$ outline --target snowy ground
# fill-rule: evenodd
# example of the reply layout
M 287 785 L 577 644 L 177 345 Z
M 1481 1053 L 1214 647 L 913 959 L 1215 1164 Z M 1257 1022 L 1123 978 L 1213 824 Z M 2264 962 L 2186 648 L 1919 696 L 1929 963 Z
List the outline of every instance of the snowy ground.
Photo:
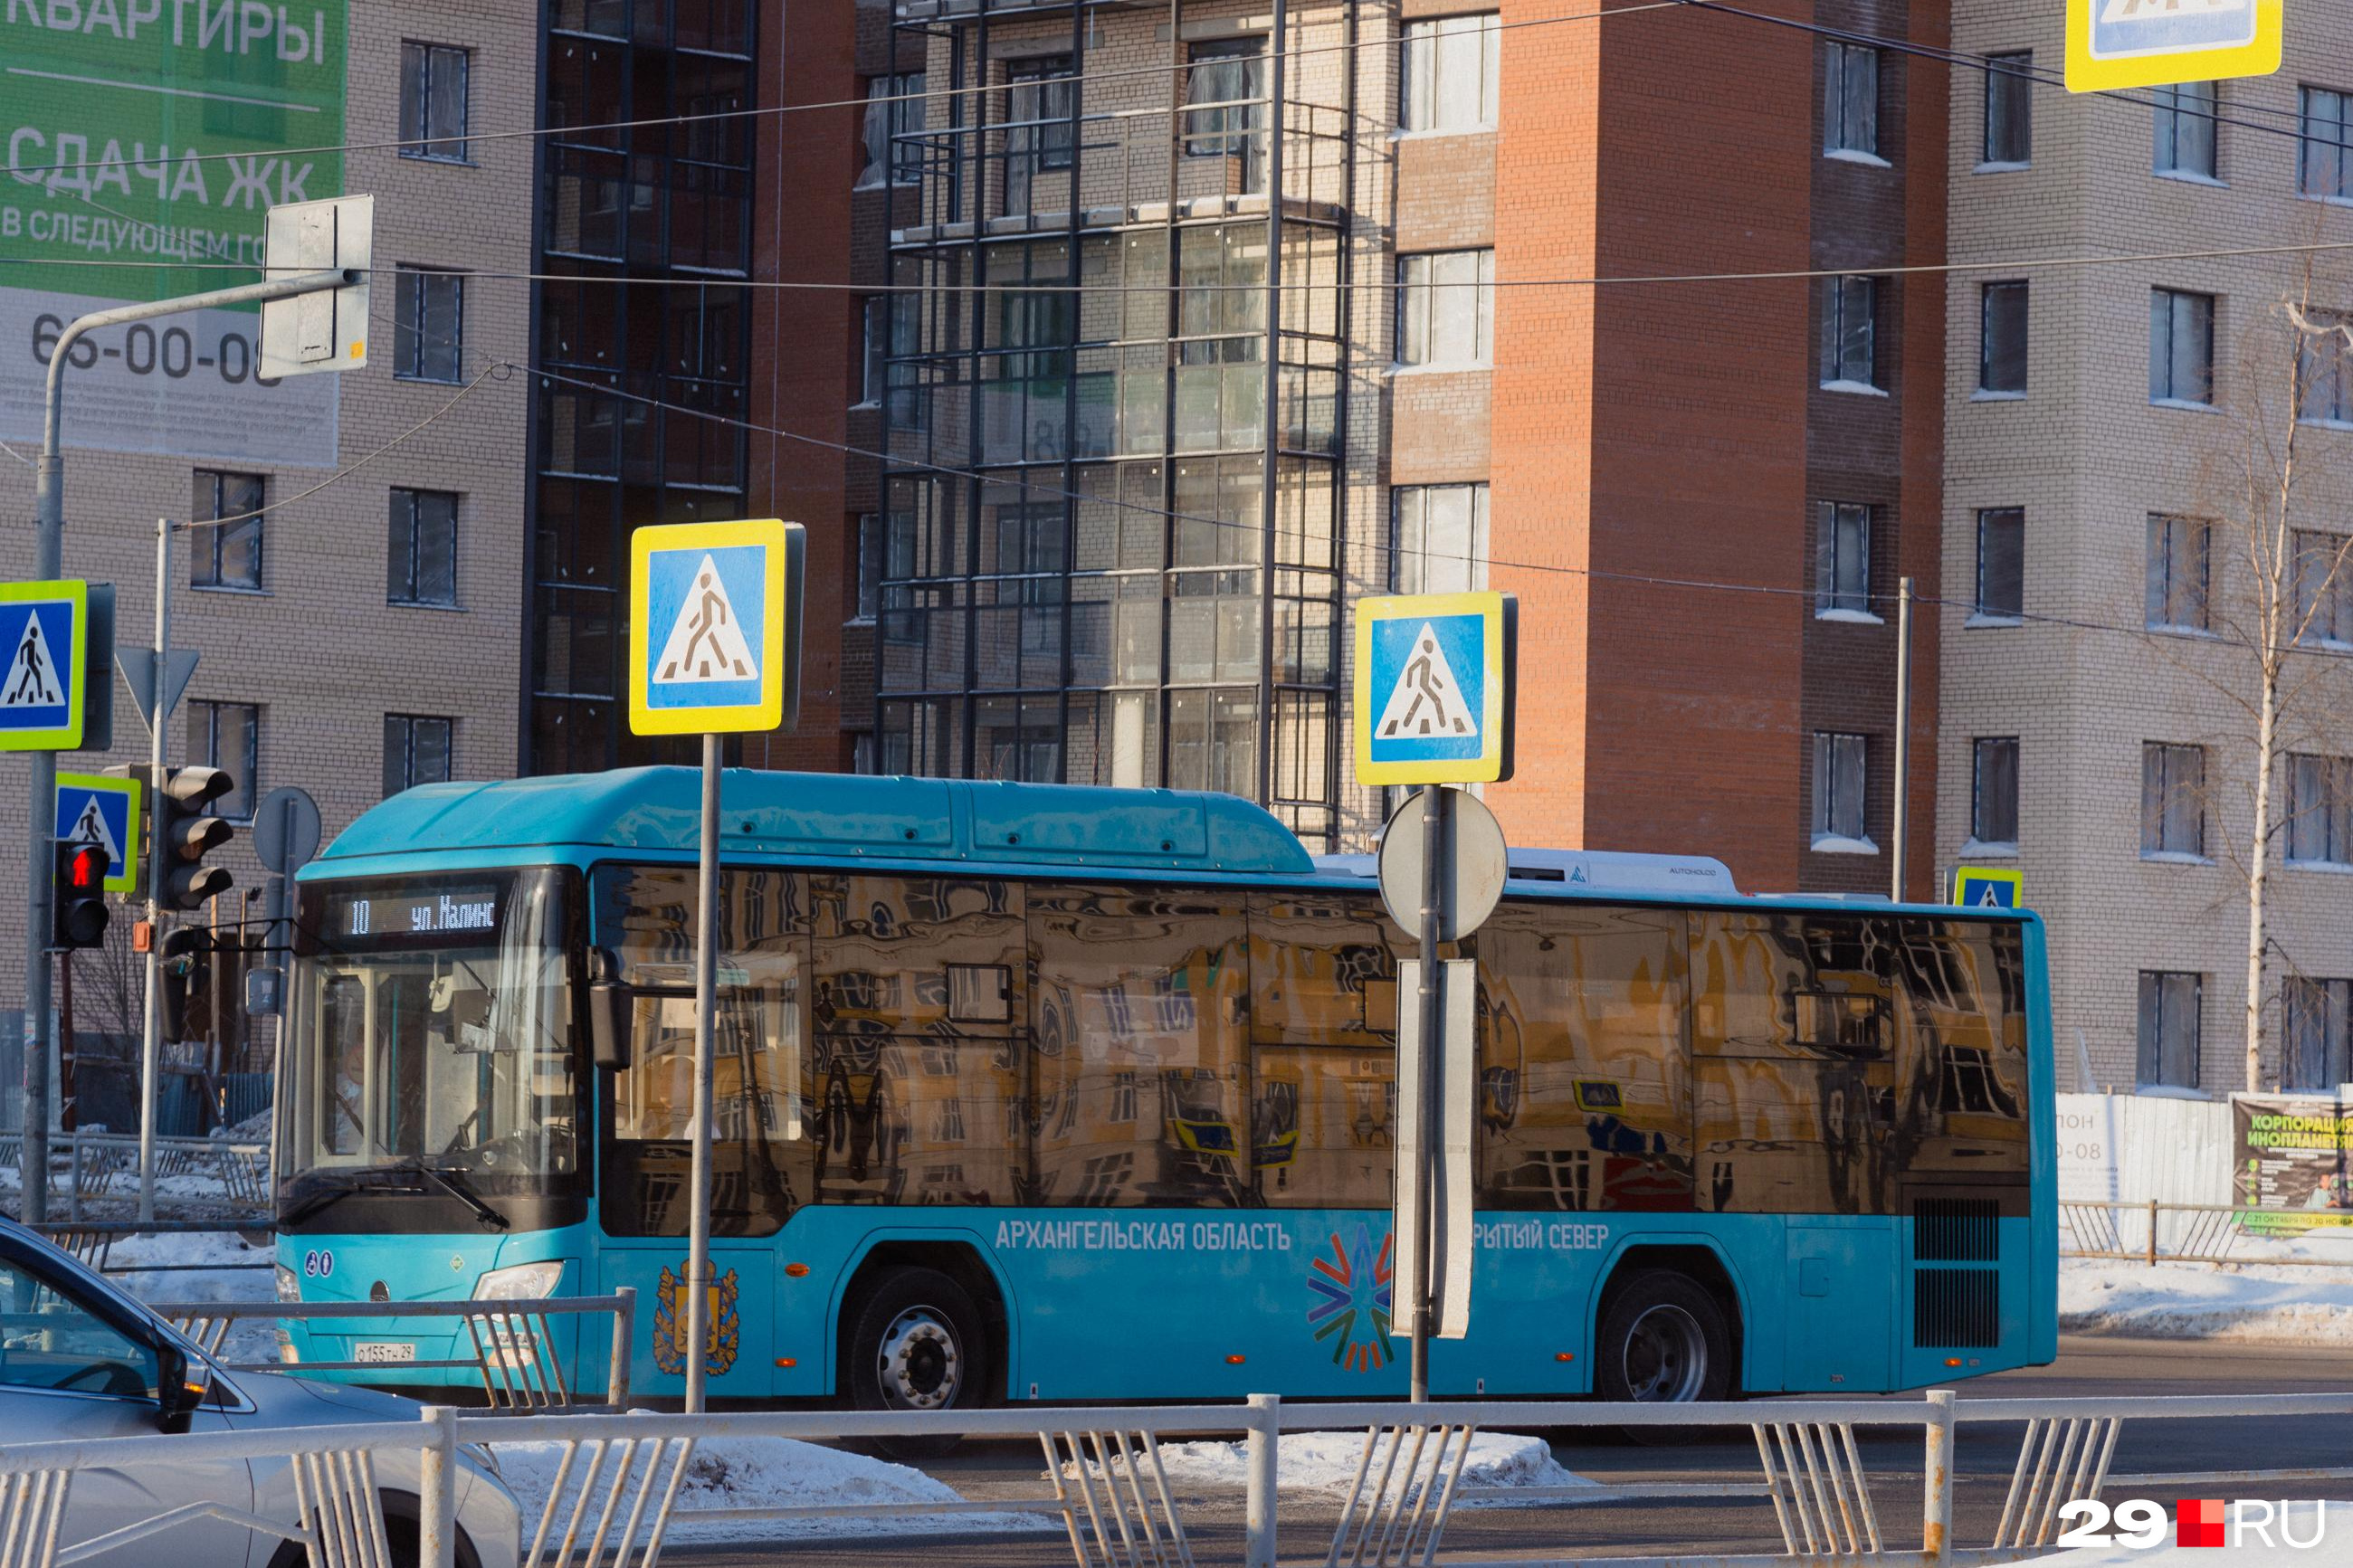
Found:
M 2319 1566 L 2353 1561 L 2353 1503 L 2329 1503 L 2325 1521 L 2316 1518 L 2312 1502 L 2290 1503 L 2284 1533 L 2276 1523 L 2267 1537 L 2231 1530 L 2231 1543 L 2220 1549 L 2175 1546 L 2170 1524 L 2163 1544 L 2148 1549 L 2119 1544 L 2070 1549 L 2038 1560 L 2067 1568 L 2144 1568 L 2170 1563 L 2185 1568 L 2272 1568 L 2305 1561 Z M 2289 1547 L 2288 1540 L 2308 1543 L 2306 1550 Z M 2326 1530 L 2316 1542 L 2315 1529 Z
M 1482 1431 L 1475 1435 L 1457 1486 L 1462 1489 L 1588 1486 L 1595 1484 L 1560 1467 L 1546 1443 L 1537 1437 Z M 1358 1430 L 1324 1433 L 1292 1433 L 1281 1437 L 1277 1451 L 1277 1484 L 1280 1490 L 1346 1494 L 1356 1485 L 1364 1457 L 1365 1433 Z M 1161 1445 L 1161 1465 L 1173 1489 L 1242 1491 L 1247 1482 L 1247 1451 L 1242 1442 L 1200 1441 Z M 1375 1456 L 1370 1488 L 1388 1457 L 1386 1444 Z M 1399 1468 L 1411 1455 L 1410 1445 L 1398 1458 Z M 1089 1472 L 1099 1477 L 1102 1467 L 1090 1461 Z
M 2251 1261 L 2225 1268 L 2208 1264 L 2160 1263 L 2153 1267 L 2120 1261 L 2063 1258 L 2060 1283 L 2060 1325 L 2063 1331 L 2149 1338 L 2205 1338 L 2255 1342 L 2342 1345 L 2353 1342 L 2353 1228 L 2338 1227 L 2281 1241 L 2239 1240 L 2232 1252 Z M 2321 1266 L 2274 1266 L 2252 1260 L 2307 1258 Z
M 956 1490 L 914 1468 L 788 1438 L 709 1439 L 696 1446 L 666 1540 L 673 1542 L 768 1541 L 776 1539 L 1056 1529 L 1060 1521 L 1043 1516 L 1007 1513 L 939 1516 L 885 1512 L 872 1516 L 783 1521 L 694 1519 L 694 1510 L 860 1506 L 889 1510 L 910 1504 L 961 1501 Z M 534 1528 L 554 1489 L 565 1446 L 554 1443 L 501 1443 L 493 1446 L 501 1474 L 522 1502 L 526 1537 Z M 583 1452 L 565 1482 L 559 1529 L 577 1502 L 591 1456 Z M 596 1519 L 607 1487 L 601 1483 L 584 1517 L 584 1530 Z
M 272 1264 L 275 1254 L 270 1248 L 251 1247 L 235 1233 L 181 1233 L 122 1237 L 111 1246 L 105 1262 L 114 1282 L 150 1303 L 252 1302 L 274 1300 L 276 1288 L 271 1269 L 230 1265 Z M 274 1362 L 277 1357 L 276 1323 L 269 1318 L 248 1318 L 234 1322 L 219 1351 L 222 1360 L 235 1363 Z M 198 1265 L 202 1267 L 158 1271 L 112 1272 L 134 1264 Z

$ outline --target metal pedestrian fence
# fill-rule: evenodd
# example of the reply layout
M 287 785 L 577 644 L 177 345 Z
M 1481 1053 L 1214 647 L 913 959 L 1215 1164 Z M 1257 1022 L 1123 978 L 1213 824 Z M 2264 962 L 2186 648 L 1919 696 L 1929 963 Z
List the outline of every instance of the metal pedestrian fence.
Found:
M 2165 1476 L 2113 1474 L 2122 1432 L 2133 1422 L 2353 1415 L 2353 1394 L 1959 1400 L 1947 1389 L 1915 1399 L 1780 1399 L 1702 1405 L 1518 1404 L 1326 1405 L 1254 1396 L 1245 1405 L 883 1413 L 797 1411 L 691 1415 L 632 1413 L 483 1414 L 427 1408 L 419 1422 L 0 1447 L 0 1568 L 61 1568 L 164 1531 L 194 1512 L 244 1521 L 261 1534 L 303 1542 L 312 1568 L 385 1568 L 383 1476 L 415 1478 L 420 1568 L 453 1568 L 458 1560 L 457 1478 L 504 1443 L 552 1444 L 559 1454 L 547 1494 L 522 1500 L 522 1568 L 654 1568 L 666 1545 L 697 1524 L 767 1524 L 786 1532 L 828 1520 L 890 1518 L 902 1531 L 929 1520 L 949 1530 L 981 1514 L 1026 1516 L 1065 1540 L 1077 1568 L 1202 1568 L 1237 1559 L 1212 1555 L 1196 1521 L 1205 1488 L 1173 1484 L 1165 1458 L 1172 1438 L 1239 1438 L 1243 1454 L 1241 1568 L 1319 1561 L 1328 1568 L 1507 1568 L 1580 1560 L 1576 1523 L 1589 1506 L 1695 1496 L 1752 1498 L 1771 1511 L 1783 1542 L 1779 1552 L 1611 1559 L 1643 1568 L 1717 1568 L 1852 1562 L 1905 1568 L 2021 1562 L 2049 1552 L 2072 1503 L 2116 1489 L 2181 1482 L 2202 1493 L 2283 1477 L 2255 1468 Z M 694 1501 L 697 1448 L 717 1441 L 774 1436 L 819 1442 L 948 1436 L 1034 1440 L 1047 1460 L 1047 1485 L 1032 1495 L 973 1501 L 741 1508 Z M 1486 1489 L 1462 1484 L 1472 1442 L 1481 1431 L 1563 1427 L 1683 1428 L 1747 1428 L 1759 1468 L 1739 1480 Z M 174 1461 L 202 1456 L 297 1460 L 298 1496 L 289 1512 L 265 1518 L 207 1503 L 158 1515 L 93 1541 L 76 1540 L 69 1495 L 78 1472 Z M 1287 1540 L 1278 1458 L 1284 1433 L 1361 1432 L 1359 1457 L 1335 1529 L 1305 1537 L 1295 1516 Z M 1955 1533 L 1956 1436 L 1960 1426 L 2017 1426 L 2022 1433 L 1992 1539 L 1965 1545 Z M 1556 1556 L 1493 1558 L 1448 1547 L 1447 1526 L 1461 1509 L 1500 1494 L 1525 1504 L 1562 1501 Z M 1916 1431 L 1919 1468 L 1875 1468 L 1856 1432 Z M 1888 1503 L 1915 1486 L 1921 1503 L 1917 1542 L 1890 1534 Z M 2297 1480 L 2353 1480 L 2353 1466 L 2296 1470 Z M 787 1542 L 763 1548 L 774 1561 L 790 1561 Z
M 2153 1267 L 2161 1262 L 2187 1262 L 2232 1266 L 2347 1267 L 2346 1256 L 2300 1255 L 2276 1250 L 2281 1243 L 2295 1239 L 2299 1218 L 2297 1212 L 2257 1210 L 2242 1205 L 2145 1202 L 2068 1201 L 2059 1204 L 2063 1255 L 2083 1258 L 2136 1262 Z

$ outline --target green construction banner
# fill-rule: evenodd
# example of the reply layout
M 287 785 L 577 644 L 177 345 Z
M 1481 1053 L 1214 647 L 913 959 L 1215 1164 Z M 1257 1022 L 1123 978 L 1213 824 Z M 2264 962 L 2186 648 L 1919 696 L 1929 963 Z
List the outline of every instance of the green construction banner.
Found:
M 76 314 L 113 302 L 158 299 L 256 280 L 259 268 L 269 206 L 343 194 L 347 36 L 347 0 L 0 0 L 0 134 L 5 134 L 8 180 L 0 183 L 0 428 L 18 437 L 37 432 L 38 384 L 57 331 Z M 183 318 L 106 338 L 79 359 L 68 442 L 79 446 L 297 462 L 333 462 L 333 387 L 262 386 L 254 376 L 256 314 L 249 309 Z M 191 416 L 189 393 L 202 393 L 215 416 Z

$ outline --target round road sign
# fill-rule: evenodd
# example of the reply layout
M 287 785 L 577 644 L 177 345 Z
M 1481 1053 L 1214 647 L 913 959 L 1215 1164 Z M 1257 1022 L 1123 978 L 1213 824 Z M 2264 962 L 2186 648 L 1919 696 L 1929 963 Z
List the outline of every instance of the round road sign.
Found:
M 315 856 L 321 842 L 322 822 L 318 807 L 305 791 L 294 786 L 281 786 L 265 795 L 254 815 L 252 833 L 256 854 L 267 868 L 279 875 L 290 876 Z
M 1475 930 L 1494 911 L 1507 876 L 1507 846 L 1498 820 L 1478 797 L 1459 790 L 1447 790 L 1440 826 L 1449 843 L 1441 851 L 1444 863 L 1438 941 L 1453 942 Z M 1424 889 L 1426 830 L 1422 793 L 1409 794 L 1389 818 L 1378 851 L 1378 882 L 1389 917 L 1411 938 L 1419 941 Z

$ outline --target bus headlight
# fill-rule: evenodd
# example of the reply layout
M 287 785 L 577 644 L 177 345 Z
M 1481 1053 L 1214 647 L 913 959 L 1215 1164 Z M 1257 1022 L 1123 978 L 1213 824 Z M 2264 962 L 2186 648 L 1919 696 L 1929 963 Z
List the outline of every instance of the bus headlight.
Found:
M 281 1263 L 275 1266 L 275 1287 L 277 1300 L 285 1303 L 299 1303 L 301 1299 L 299 1277 L 294 1270 Z
M 476 1300 L 539 1300 L 554 1296 L 560 1282 L 564 1268 L 562 1260 L 547 1260 L 497 1268 L 480 1276 L 472 1297 Z

